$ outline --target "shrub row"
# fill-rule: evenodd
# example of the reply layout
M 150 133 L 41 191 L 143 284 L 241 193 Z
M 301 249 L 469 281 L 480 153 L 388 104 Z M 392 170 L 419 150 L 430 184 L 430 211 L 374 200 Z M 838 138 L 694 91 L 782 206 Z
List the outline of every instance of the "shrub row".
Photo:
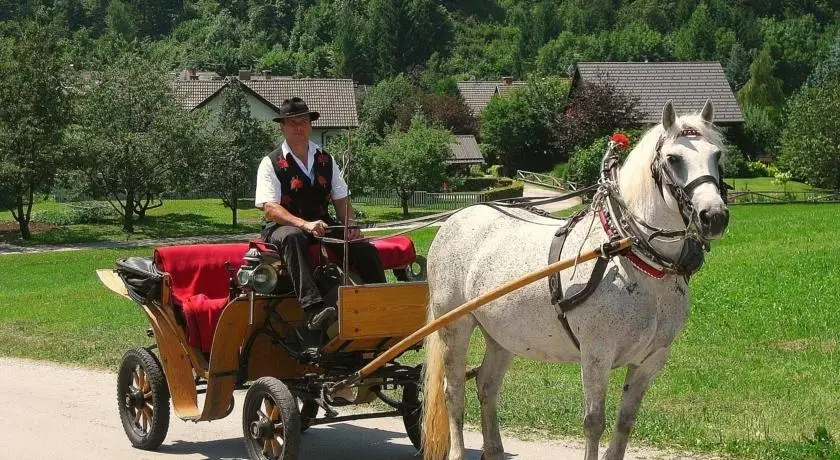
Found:
M 487 201 L 491 201 L 508 198 L 522 197 L 524 185 L 523 182 L 516 181 L 512 181 L 512 184 L 508 186 L 489 190 L 485 194 L 485 198 Z
M 91 202 L 78 202 L 71 204 L 65 204 L 63 208 L 52 210 L 43 210 L 33 212 L 31 220 L 35 222 L 61 226 L 67 225 L 80 224 L 99 223 L 111 220 L 119 216 L 117 212 L 106 202 L 89 201 Z

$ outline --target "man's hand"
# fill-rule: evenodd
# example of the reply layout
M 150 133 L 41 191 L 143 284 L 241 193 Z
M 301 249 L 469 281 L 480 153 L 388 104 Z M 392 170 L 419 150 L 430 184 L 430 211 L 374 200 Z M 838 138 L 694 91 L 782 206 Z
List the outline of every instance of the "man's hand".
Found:
M 346 228 L 345 231 L 345 240 L 350 241 L 362 238 L 362 236 L 361 232 L 359 228 L 354 227 L 352 228 Z
M 304 232 L 314 235 L 315 236 L 322 237 L 326 234 L 327 225 L 324 221 L 320 220 L 315 221 L 308 221 L 304 223 L 301 227 Z

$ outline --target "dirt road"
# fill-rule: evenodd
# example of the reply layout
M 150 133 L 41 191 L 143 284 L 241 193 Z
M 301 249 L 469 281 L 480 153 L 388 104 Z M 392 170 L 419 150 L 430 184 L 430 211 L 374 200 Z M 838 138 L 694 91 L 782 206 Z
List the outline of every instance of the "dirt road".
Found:
M 0 358 L 0 459 L 37 459 L 60 458 L 64 460 L 89 459 L 234 459 L 247 458 L 242 437 L 240 404 L 244 397 L 244 391 L 236 394 L 237 408 L 229 418 L 209 423 L 184 423 L 173 415 L 167 439 L 158 452 L 147 452 L 133 449 L 127 441 L 117 414 L 114 374 L 34 361 Z M 363 459 L 370 460 L 417 460 L 416 452 L 406 436 L 400 419 L 388 418 L 316 426 L 304 433 L 301 459 L 314 460 Z M 581 459 L 582 453 L 577 442 L 526 442 L 506 437 L 505 444 L 509 459 Z M 479 459 L 481 444 L 480 433 L 468 432 L 467 439 L 470 459 Z M 627 459 L 686 458 L 682 456 L 651 451 L 634 451 Z

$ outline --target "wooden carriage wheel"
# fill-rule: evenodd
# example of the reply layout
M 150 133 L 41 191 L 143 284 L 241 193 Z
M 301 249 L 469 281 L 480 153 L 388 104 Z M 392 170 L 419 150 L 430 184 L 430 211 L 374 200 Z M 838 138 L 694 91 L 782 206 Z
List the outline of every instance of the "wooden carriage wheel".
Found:
M 283 382 L 273 377 L 263 377 L 253 383 L 246 394 L 243 409 L 243 430 L 249 457 L 253 460 L 297 460 L 299 453 L 301 434 L 301 420 L 296 399 L 291 393 Z
M 168 431 L 170 410 L 169 401 L 170 396 L 161 365 L 155 355 L 143 348 L 128 350 L 124 356 L 118 376 L 117 400 L 121 420 L 126 434 L 133 446 L 146 450 L 154 450 L 162 443 Z

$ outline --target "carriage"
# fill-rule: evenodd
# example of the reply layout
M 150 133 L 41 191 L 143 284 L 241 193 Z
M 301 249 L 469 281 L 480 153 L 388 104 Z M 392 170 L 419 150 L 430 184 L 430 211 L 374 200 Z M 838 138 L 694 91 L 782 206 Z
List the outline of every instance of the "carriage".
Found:
M 312 244 L 310 256 L 316 280 L 327 301 L 334 300 L 339 307 L 339 320 L 326 331 L 312 332 L 303 327 L 303 314 L 277 248 L 261 242 L 170 246 L 155 249 L 153 258 L 132 257 L 119 260 L 115 270 L 98 270 L 99 277 L 108 288 L 139 303 L 149 320 L 148 334 L 156 344 L 130 350 L 124 354 L 117 381 L 119 413 L 126 435 L 135 447 L 154 451 L 163 441 L 168 430 L 171 402 L 175 415 L 185 421 L 210 421 L 227 417 L 234 408 L 234 390 L 248 388 L 243 403 L 243 432 L 250 459 L 297 459 L 302 432 L 313 425 L 366 418 L 401 416 L 412 444 L 419 449 L 421 432 L 420 366 L 404 365 L 393 359 L 350 389 L 339 392 L 325 391 L 425 324 L 428 289 L 424 279 L 424 259 L 416 254 L 412 240 L 403 235 L 373 241 L 385 269 L 392 271 L 398 282 L 375 285 L 355 284 L 351 267 L 346 276 L 324 245 Z M 372 403 L 377 400 L 385 403 L 364 413 L 355 411 L 340 417 L 336 408 Z

